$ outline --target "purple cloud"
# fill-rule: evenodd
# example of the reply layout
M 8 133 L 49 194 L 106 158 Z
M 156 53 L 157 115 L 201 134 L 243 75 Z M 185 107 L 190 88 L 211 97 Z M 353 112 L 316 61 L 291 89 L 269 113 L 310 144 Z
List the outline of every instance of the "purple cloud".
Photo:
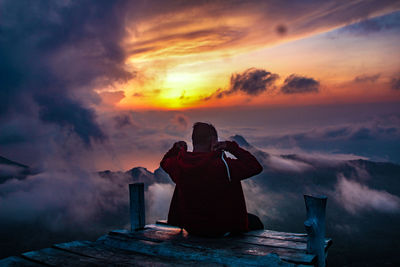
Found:
M 294 74 L 291 75 L 285 79 L 283 86 L 281 88 L 281 92 L 285 94 L 290 94 L 309 93 L 318 93 L 319 91 L 320 83 L 314 79 L 312 78 L 301 76 Z

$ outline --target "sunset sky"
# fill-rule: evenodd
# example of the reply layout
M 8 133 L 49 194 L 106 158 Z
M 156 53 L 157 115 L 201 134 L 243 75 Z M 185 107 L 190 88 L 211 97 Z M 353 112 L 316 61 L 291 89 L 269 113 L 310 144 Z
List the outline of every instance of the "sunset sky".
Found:
M 145 182 L 147 224 L 166 217 L 175 185 L 160 167 L 162 157 L 176 141 L 186 141 L 191 152 L 192 125 L 198 121 L 212 123 L 217 130 L 219 140 L 235 140 L 257 157 L 264 169 L 262 173 L 242 182 L 248 210 L 261 218 L 267 229 L 289 232 L 304 232 L 304 214 L 303 194 L 309 193 L 328 196 L 327 233 L 334 241 L 328 260 L 330 266 L 399 266 L 400 182 L 400 0 L 394 0 L 212 0 L 0 0 L 0 258 L 73 240 L 94 240 L 113 229 L 129 228 L 129 182 Z
M 81 2 L 69 1 L 1 1 L 1 30 L 0 49 L 1 62 L 0 154 L 32 166 L 55 165 L 83 157 L 93 169 L 125 169 L 139 165 L 154 169 L 165 151 L 177 138 L 190 142 L 190 126 L 197 120 L 214 123 L 220 131 L 220 138 L 225 139 L 234 134 L 241 134 L 253 141 L 272 134 L 294 134 L 300 131 L 317 131 L 325 127 L 353 126 L 376 121 L 390 128 L 399 117 L 400 87 L 400 1 L 342 1 L 85 1 Z M 380 151 L 379 159 L 398 161 L 391 153 Z M 360 151 L 344 151 L 356 155 Z M 293 148 L 304 148 L 296 143 Z
M 114 101 L 115 108 L 126 109 L 184 109 L 243 105 L 244 106 L 298 105 L 392 101 L 398 101 L 400 97 L 398 86 L 400 63 L 398 50 L 400 21 L 399 4 L 395 2 L 351 1 L 306 4 L 300 1 L 289 4 L 270 1 L 251 2 L 217 2 L 194 5 L 181 5 L 142 17 L 127 29 L 126 35 L 121 44 L 126 54 L 125 67 L 135 72 L 135 78 L 120 84 L 114 84 L 112 88 L 100 88 L 98 92 L 108 98 L 111 91 L 121 96 Z M 240 85 L 235 88 L 231 77 L 242 75 L 250 69 L 246 76 L 241 76 L 237 82 L 246 80 L 254 82 L 247 87 Z M 295 75 L 298 79 L 287 92 L 281 89 L 290 75 Z M 218 97 L 218 92 L 228 92 Z

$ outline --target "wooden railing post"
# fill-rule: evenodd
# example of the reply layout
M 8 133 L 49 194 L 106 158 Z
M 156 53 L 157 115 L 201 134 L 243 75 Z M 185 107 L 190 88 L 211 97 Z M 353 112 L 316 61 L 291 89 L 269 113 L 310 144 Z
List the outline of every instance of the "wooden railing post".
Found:
M 318 260 L 317 267 L 325 267 L 325 259 L 326 261 L 325 252 L 325 213 L 327 200 L 327 196 L 316 196 L 304 195 L 305 202 L 307 213 L 307 219 L 304 223 L 305 228 L 308 235 L 307 244 L 307 253 L 313 254 L 317 255 Z
M 145 225 L 145 215 L 144 192 L 144 183 L 135 183 L 133 184 L 129 184 L 130 202 L 130 215 L 131 227 L 131 231 L 135 231 L 141 229 L 143 229 Z

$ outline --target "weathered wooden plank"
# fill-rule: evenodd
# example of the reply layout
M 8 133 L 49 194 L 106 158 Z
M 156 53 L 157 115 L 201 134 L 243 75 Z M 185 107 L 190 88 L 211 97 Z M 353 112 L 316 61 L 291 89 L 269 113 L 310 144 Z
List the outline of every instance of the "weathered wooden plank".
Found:
M 297 250 L 306 251 L 307 247 L 307 244 L 303 242 L 290 241 L 286 240 L 282 240 L 266 238 L 251 236 L 241 236 L 239 237 L 234 239 L 235 241 L 240 242 L 252 244 L 276 247 L 295 249 Z
M 293 263 L 297 264 L 314 265 L 316 260 L 316 256 L 312 254 L 308 254 L 290 249 L 270 247 L 264 246 L 254 245 L 249 246 L 245 246 L 240 249 L 240 253 L 246 254 L 257 255 L 265 255 L 270 253 L 274 253 L 278 255 L 282 260 Z M 233 248 L 234 252 L 238 248 Z
M 301 242 L 307 243 L 307 237 L 292 235 L 294 236 L 288 235 L 291 233 L 282 233 L 282 235 L 279 234 L 282 232 L 278 232 L 267 230 L 256 230 L 258 231 L 253 231 L 245 233 L 242 234 L 246 236 L 251 236 L 267 238 L 282 240 L 292 241 Z M 332 242 L 332 238 L 326 238 L 325 241 L 325 247 L 330 246 Z
M 167 241 L 168 240 L 185 239 L 192 238 L 192 236 L 189 237 L 189 235 L 186 230 L 182 230 L 179 228 L 154 228 L 146 226 L 146 227 L 143 231 L 130 232 L 122 230 L 116 231 L 110 231 L 110 234 L 122 234 L 130 236 L 132 238 L 139 238 L 143 240 L 147 240 L 155 242 Z M 202 238 L 206 240 L 208 239 L 206 238 Z
M 10 256 L 12 257 L 5 258 L 1 260 L 0 261 L 0 266 L 5 267 L 16 267 L 23 266 L 32 267 L 36 267 L 45 266 L 45 265 L 28 260 L 20 257 L 14 256 Z
M 193 261 L 188 261 L 186 262 L 178 260 L 171 259 L 163 257 L 163 258 L 147 255 L 142 254 L 135 252 L 129 252 L 119 249 L 103 245 L 98 243 L 87 241 L 75 241 L 71 242 L 59 244 L 54 245 L 54 247 L 73 253 L 80 255 L 91 257 L 102 260 L 106 262 L 111 265 L 126 266 L 133 266 L 131 265 L 140 266 L 189 266 L 198 265 L 200 264 Z M 213 266 L 219 266 L 214 264 Z
M 244 236 L 248 236 L 274 239 L 288 241 L 293 241 L 297 242 L 306 243 L 307 239 L 306 234 L 298 233 L 291 233 L 281 232 L 270 230 L 256 230 L 258 231 L 253 231 L 241 234 Z M 146 225 L 146 228 L 156 229 L 161 231 L 174 232 L 181 231 L 181 228 L 172 226 L 165 224 L 161 224 L 159 225 L 155 224 Z M 325 244 L 326 251 L 332 243 L 332 239 L 326 237 Z M 184 229 L 185 235 L 188 235 Z M 301 248 L 303 246 L 300 246 L 300 250 Z M 274 241 L 269 242 L 273 243 Z
M 53 266 L 108 266 L 107 262 L 106 262 L 89 257 L 81 256 L 83 255 L 78 255 L 57 249 L 53 248 L 47 248 L 36 251 L 34 251 L 23 253 L 21 256 L 32 261 L 43 264 Z
M 230 242 L 242 242 L 252 244 L 267 246 L 284 248 L 293 249 L 306 253 L 307 251 L 307 243 L 298 241 L 275 239 L 262 237 L 252 236 L 239 236 L 234 240 Z M 327 239 L 325 245 L 326 252 L 332 243 L 332 239 Z
M 261 236 L 265 234 L 267 234 L 267 237 L 274 236 L 274 235 L 281 236 L 292 236 L 303 237 L 307 237 L 307 234 L 305 233 L 298 233 L 282 232 L 270 230 L 254 230 L 256 231 L 251 231 L 251 233 L 256 233 Z M 175 228 L 180 228 L 178 227 L 172 226 L 167 223 L 167 220 L 157 220 L 155 226 L 159 225 L 161 226 Z M 150 224 L 146 226 L 152 226 L 155 224 Z
M 262 233 L 267 235 L 268 236 L 292 236 L 303 237 L 307 237 L 307 234 L 305 233 L 301 233 L 283 232 L 271 230 L 265 229 L 263 230 L 258 230 L 250 231 L 255 233 L 259 232 L 263 232 Z
M 245 233 L 244 234 L 244 235 L 248 235 L 262 237 L 279 239 L 286 240 L 300 241 L 307 242 L 307 234 L 305 233 L 296 233 L 282 232 L 270 230 L 256 230 Z M 165 229 L 165 227 L 174 228 L 176 228 L 181 229 L 179 228 L 174 226 L 168 225 L 166 220 L 158 220 L 156 224 L 152 224 L 145 226 L 155 228 L 160 227 Z
M 262 245 L 266 246 L 286 248 L 299 250 L 306 251 L 306 243 L 302 242 L 266 238 L 262 237 L 250 236 L 238 235 L 240 236 L 228 237 L 224 238 L 230 242 L 240 242 L 258 245 Z M 179 228 L 175 228 L 169 227 L 171 228 L 162 227 L 155 225 L 149 225 L 148 227 L 155 231 L 146 230 L 141 233 L 149 238 L 162 239 L 164 235 L 169 235 L 175 239 L 178 235 Z
M 266 238 L 270 238 L 274 239 L 291 241 L 307 243 L 307 237 L 302 234 L 289 233 L 279 232 L 268 230 L 256 230 L 258 231 L 253 231 L 241 234 L 243 235 L 241 236 L 250 236 Z M 181 231 L 181 228 L 165 225 L 159 225 L 155 224 L 157 225 L 147 225 L 146 228 L 156 229 L 162 231 L 174 232 Z M 187 235 L 186 231 L 182 230 L 186 233 Z
M 185 229 L 178 227 L 167 225 L 147 224 L 149 225 L 146 225 L 145 229 L 158 229 L 164 231 L 182 231 L 187 233 L 187 231 Z
M 244 235 L 255 236 L 269 238 L 298 241 L 303 242 L 307 242 L 307 234 L 295 233 L 280 232 L 269 230 L 256 230 L 245 233 L 244 234 Z
M 235 242 L 235 238 L 205 238 L 193 236 L 188 236 L 186 231 L 182 231 L 178 228 L 161 228 L 157 227 L 154 229 L 148 228 L 143 231 L 132 233 L 123 230 L 110 232 L 110 235 L 119 235 L 127 237 L 125 238 L 148 240 L 153 240 L 159 243 L 165 241 L 171 242 L 176 245 L 196 248 L 205 250 L 210 249 L 217 251 L 224 251 L 224 253 L 229 253 L 237 255 L 254 255 L 259 256 L 266 255 L 270 253 L 277 253 L 283 260 L 296 263 L 311 264 L 315 261 L 315 255 L 308 254 L 300 252 L 297 250 L 275 247 L 270 247 L 259 245 L 249 244 L 241 242 Z
M 270 230 L 255 230 L 245 233 L 243 233 L 243 235 L 248 236 L 252 236 L 269 238 L 283 240 L 294 241 L 303 242 L 307 243 L 307 234 L 305 233 L 298 233 L 282 232 Z M 158 220 L 154 226 L 154 224 L 146 225 L 147 228 L 157 228 L 166 229 L 165 227 L 180 229 L 180 228 L 173 226 L 168 225 L 166 220 Z M 327 244 L 332 241 L 331 240 L 330 238 L 326 238 L 325 243 Z
M 170 258 L 208 263 L 215 263 L 233 266 L 294 266 L 293 264 L 285 263 L 275 254 L 269 254 L 265 256 L 246 255 L 236 254 L 231 251 L 221 250 L 217 250 L 206 247 L 189 246 L 191 244 L 186 244 L 180 245 L 171 241 L 157 242 L 136 239 L 132 239 L 129 235 L 107 235 L 102 237 L 97 241 L 105 245 L 118 248 L 150 255 L 166 257 Z

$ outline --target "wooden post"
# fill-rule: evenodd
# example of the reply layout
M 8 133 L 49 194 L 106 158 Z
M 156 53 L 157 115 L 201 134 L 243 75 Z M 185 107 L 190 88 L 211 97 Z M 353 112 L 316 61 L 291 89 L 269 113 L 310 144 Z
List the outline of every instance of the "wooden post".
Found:
M 307 244 L 307 253 L 317 255 L 318 262 L 317 265 L 319 267 L 325 267 L 325 259 L 326 261 L 325 252 L 325 213 L 327 200 L 327 196 L 316 196 L 304 195 L 305 202 L 307 213 L 307 219 L 304 223 L 305 228 L 308 235 Z
M 130 215 L 131 227 L 131 231 L 135 231 L 141 229 L 143 229 L 145 225 L 145 215 L 144 194 L 144 183 L 135 183 L 133 184 L 129 184 L 130 200 Z

